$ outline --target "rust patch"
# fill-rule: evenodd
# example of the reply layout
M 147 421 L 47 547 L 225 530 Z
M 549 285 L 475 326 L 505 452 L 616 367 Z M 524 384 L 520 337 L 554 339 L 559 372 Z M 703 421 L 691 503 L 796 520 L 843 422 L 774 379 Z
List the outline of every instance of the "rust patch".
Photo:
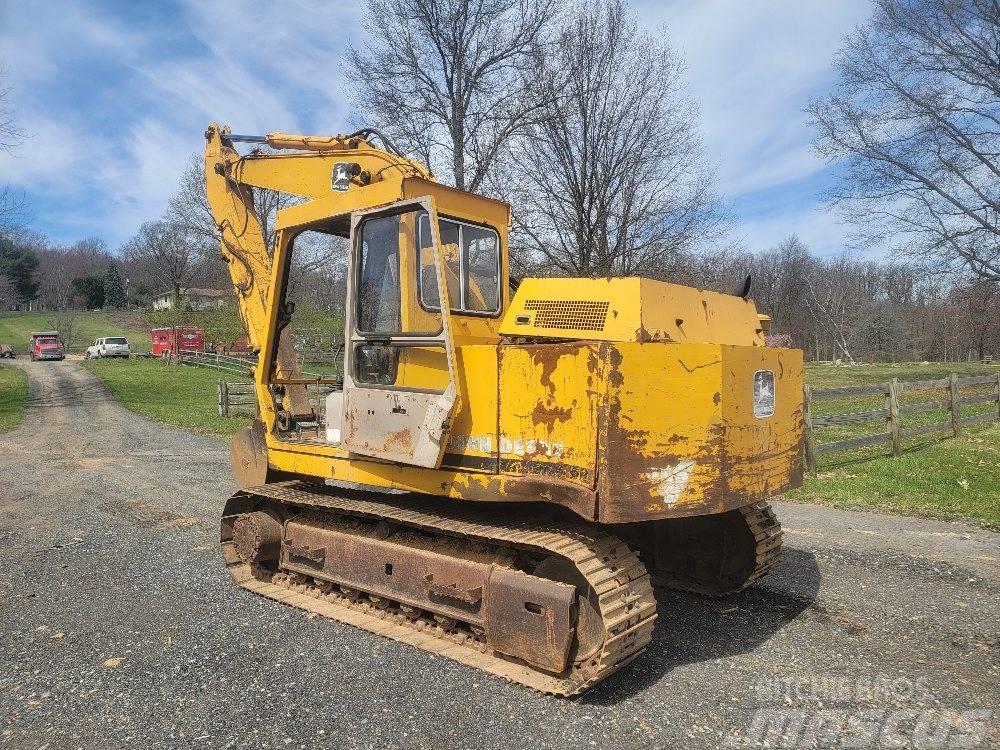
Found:
M 552 376 L 561 358 L 565 356 L 572 356 L 578 350 L 575 346 L 571 351 L 567 351 L 565 345 L 552 345 L 541 344 L 525 347 L 531 357 L 533 364 L 541 368 L 540 384 L 554 395 L 555 386 L 552 380 Z
M 624 378 L 620 372 L 620 368 L 623 361 L 623 357 L 620 351 L 614 345 L 607 348 L 608 354 L 607 358 L 610 366 L 607 377 L 609 384 L 616 388 L 621 388 L 624 384 Z
M 412 450 L 412 434 L 407 428 L 388 433 L 385 439 L 384 446 L 387 451 L 393 451 L 408 452 Z
M 596 518 L 596 493 L 589 488 L 565 480 L 551 477 L 528 476 L 509 479 L 507 483 L 507 490 L 530 500 L 551 502 L 567 507 L 588 520 Z
M 494 476 L 484 483 L 459 482 L 455 484 L 461 488 L 461 497 L 466 499 L 489 502 L 547 502 L 562 506 L 574 512 L 583 519 L 592 521 L 597 519 L 597 493 L 588 487 L 559 479 L 539 476 L 509 477 L 502 478 Z M 485 475 L 479 475 L 480 479 Z
M 721 402 L 721 396 L 720 392 L 716 392 L 713 396 L 713 401 L 715 405 L 719 405 Z
M 570 420 L 572 416 L 572 408 L 549 407 L 540 402 L 536 406 L 531 414 L 531 418 L 534 425 L 545 426 L 551 434 L 556 422 L 565 422 Z

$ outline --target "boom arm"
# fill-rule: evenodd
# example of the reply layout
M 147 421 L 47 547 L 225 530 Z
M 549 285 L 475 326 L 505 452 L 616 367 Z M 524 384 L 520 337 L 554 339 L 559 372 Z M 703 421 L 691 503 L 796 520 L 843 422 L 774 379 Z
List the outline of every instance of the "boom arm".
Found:
M 229 129 L 213 123 L 206 131 L 205 164 L 206 196 L 221 238 L 221 254 L 229 268 L 251 349 L 259 352 L 264 347 L 268 320 L 267 300 L 270 286 L 272 248 L 267 247 L 262 226 L 254 210 L 252 192 L 253 188 L 273 190 L 303 197 L 310 201 L 329 197 L 351 186 L 359 187 L 411 177 L 433 179 L 426 167 L 402 156 L 373 146 L 368 140 L 372 130 L 345 136 L 310 136 L 273 133 L 263 136 L 233 136 Z M 289 153 L 257 153 L 242 157 L 233 147 L 234 142 L 258 143 Z

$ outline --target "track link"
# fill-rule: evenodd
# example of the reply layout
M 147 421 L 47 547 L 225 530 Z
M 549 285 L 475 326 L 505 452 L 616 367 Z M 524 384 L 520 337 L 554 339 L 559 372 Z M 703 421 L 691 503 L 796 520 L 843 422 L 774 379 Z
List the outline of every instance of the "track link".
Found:
M 646 569 L 627 545 L 615 537 L 585 525 L 554 526 L 549 522 L 509 522 L 509 517 L 477 507 L 474 513 L 462 508 L 442 509 L 442 504 L 409 496 L 405 506 L 368 494 L 297 481 L 267 484 L 236 493 L 228 502 L 223 516 L 221 545 L 223 556 L 234 580 L 244 588 L 271 599 L 334 619 L 423 649 L 548 694 L 563 696 L 578 695 L 637 658 L 649 643 L 656 617 L 656 603 Z M 271 571 L 244 561 L 236 551 L 230 532 L 235 516 L 254 509 L 264 499 L 303 509 L 317 509 L 342 515 L 387 520 L 428 532 L 559 556 L 573 564 L 595 593 L 605 637 L 598 651 L 557 675 L 540 671 L 518 660 L 488 651 L 484 642 L 471 632 L 445 630 L 428 617 L 408 618 L 379 606 L 365 596 L 347 596 L 328 584 L 304 576 Z
M 768 502 L 757 502 L 740 508 L 739 511 L 746 526 L 746 532 L 752 537 L 746 542 L 753 545 L 753 564 L 748 567 L 745 578 L 721 589 L 715 582 L 700 581 L 689 576 L 675 575 L 654 570 L 652 574 L 653 585 L 706 596 L 719 597 L 727 596 L 743 590 L 768 573 L 781 557 L 783 534 L 780 523 Z M 725 554 L 726 550 L 719 550 L 719 554 Z

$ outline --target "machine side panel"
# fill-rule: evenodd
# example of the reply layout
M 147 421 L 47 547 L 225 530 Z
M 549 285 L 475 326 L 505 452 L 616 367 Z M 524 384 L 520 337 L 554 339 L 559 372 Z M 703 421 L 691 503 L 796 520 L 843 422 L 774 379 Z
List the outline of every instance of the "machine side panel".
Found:
M 608 364 L 608 397 L 600 437 L 601 470 L 599 484 L 599 517 L 610 524 L 723 510 L 717 490 L 722 456 L 721 407 L 722 354 L 719 345 L 646 343 L 603 344 L 602 353 Z
M 744 497 L 762 500 L 801 485 L 803 470 L 804 407 L 803 402 L 803 359 L 801 350 L 752 347 L 723 346 L 722 350 L 724 363 L 722 388 L 726 462 L 724 474 L 726 499 Z
M 598 413 L 603 402 L 603 368 L 599 356 L 600 344 L 572 342 L 564 344 L 506 345 L 499 348 L 500 384 L 499 447 L 500 471 L 505 474 L 546 476 L 593 488 L 596 477 L 596 438 Z
M 497 347 L 488 345 L 456 346 L 458 386 L 465 397 L 453 416 L 449 440 L 442 462 L 442 468 L 453 468 L 494 473 L 498 471 L 497 415 L 498 411 L 498 362 Z
M 604 345 L 610 367 L 608 407 L 602 423 L 598 518 L 613 523 L 718 513 L 760 501 L 801 483 L 802 407 L 802 360 L 800 351 L 762 347 L 651 343 Z

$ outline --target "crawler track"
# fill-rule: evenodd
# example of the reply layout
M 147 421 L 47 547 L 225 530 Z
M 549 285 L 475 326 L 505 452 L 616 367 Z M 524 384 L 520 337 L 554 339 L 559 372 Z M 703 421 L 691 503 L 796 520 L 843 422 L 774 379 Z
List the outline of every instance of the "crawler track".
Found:
M 579 694 L 638 657 L 649 643 L 656 615 L 656 605 L 647 571 L 628 546 L 615 537 L 585 525 L 554 526 L 549 522 L 510 522 L 506 516 L 477 507 L 472 514 L 461 508 L 442 510 L 442 504 L 408 497 L 405 506 L 380 497 L 297 481 L 268 484 L 235 494 L 228 502 L 222 520 L 221 547 L 229 572 L 239 585 L 263 596 L 407 643 L 548 694 L 567 696 Z M 461 625 L 445 630 L 426 614 L 404 615 L 405 610 L 385 606 L 384 598 L 370 598 L 365 594 L 348 596 L 330 584 L 301 575 L 271 570 L 243 561 L 236 551 L 231 532 L 234 518 L 269 501 L 297 509 L 384 520 L 430 533 L 560 557 L 572 564 L 594 592 L 603 630 L 603 641 L 597 651 L 557 675 L 541 671 L 518 660 L 490 652 L 477 633 Z
M 758 502 L 739 508 L 743 527 L 736 529 L 736 534 L 723 538 L 729 541 L 694 549 L 700 544 L 696 537 L 690 550 L 691 560 L 700 555 L 711 570 L 726 561 L 712 558 L 729 555 L 738 556 L 742 562 L 737 569 L 711 579 L 698 574 L 704 567 L 696 564 L 672 570 L 660 570 L 651 566 L 653 585 L 709 596 L 725 596 L 741 591 L 768 573 L 781 556 L 783 537 L 781 526 L 770 504 L 766 502 Z M 718 518 L 710 516 L 703 519 Z

